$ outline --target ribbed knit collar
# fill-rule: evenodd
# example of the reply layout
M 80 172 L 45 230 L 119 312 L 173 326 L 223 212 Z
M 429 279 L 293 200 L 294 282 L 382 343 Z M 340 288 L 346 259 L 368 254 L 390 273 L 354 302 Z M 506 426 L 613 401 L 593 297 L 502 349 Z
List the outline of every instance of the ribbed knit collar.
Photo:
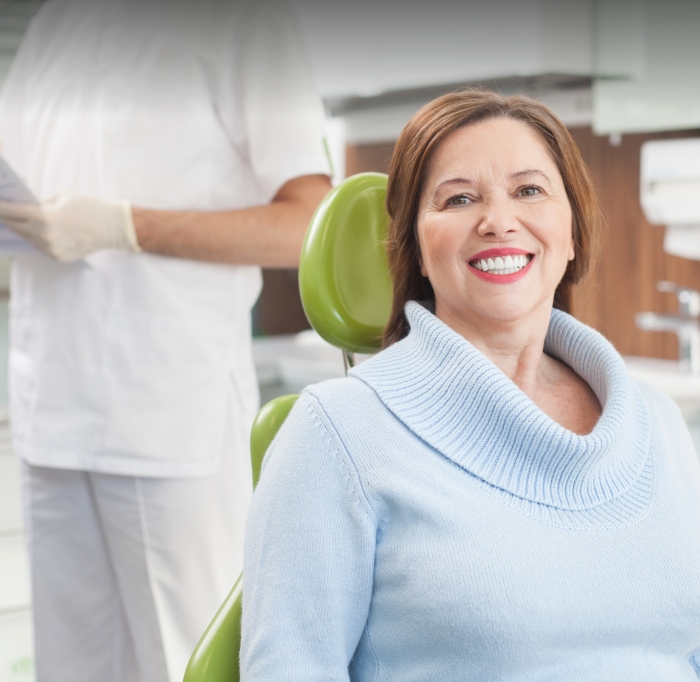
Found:
M 629 377 L 622 358 L 601 335 L 561 311 L 553 310 L 545 343 L 545 352 L 565 362 L 592 387 L 604 410 L 594 430 L 585 437 L 572 433 L 546 415 L 480 351 L 416 302 L 407 303 L 406 313 L 411 329 L 407 337 L 356 368 L 350 373 L 372 387 L 386 407 L 423 441 L 482 480 L 520 498 L 566 510 L 582 510 L 604 504 L 627 492 L 638 480 L 647 460 L 650 446 L 649 418 L 642 396 Z

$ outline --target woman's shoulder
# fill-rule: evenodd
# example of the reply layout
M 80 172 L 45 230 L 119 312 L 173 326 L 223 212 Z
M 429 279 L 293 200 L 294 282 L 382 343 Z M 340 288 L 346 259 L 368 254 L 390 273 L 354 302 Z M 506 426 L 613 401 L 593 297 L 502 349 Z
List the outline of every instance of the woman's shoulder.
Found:
M 363 462 L 370 452 L 375 452 L 387 436 L 389 424 L 396 419 L 369 385 L 354 377 L 345 377 L 310 385 L 304 389 L 282 427 L 270 450 L 319 450 L 339 452 L 344 459 L 351 460 L 357 469 L 364 469 Z
M 295 485 L 303 489 L 304 481 L 334 478 L 344 481 L 352 498 L 369 513 L 374 509 L 365 492 L 368 452 L 375 450 L 367 447 L 368 442 L 375 444 L 382 439 L 381 410 L 379 402 L 372 390 L 357 379 L 347 377 L 322 382 L 308 387 L 302 392 L 267 451 L 262 464 L 260 484 L 266 486 L 275 480 L 283 480 L 285 485 Z
M 315 414 L 326 422 L 328 427 L 335 431 L 344 431 L 349 428 L 356 429 L 358 424 L 372 422 L 379 416 L 383 415 L 387 410 L 374 390 L 364 382 L 355 377 L 348 376 L 341 378 L 329 380 L 307 386 L 300 396 L 299 401 L 300 406 L 306 406 L 306 410 Z
M 669 462 L 669 458 L 681 462 L 695 470 L 698 466 L 698 459 L 688 426 L 678 405 L 669 395 L 638 379 L 631 379 L 640 392 L 648 409 L 652 439 L 664 460 Z
M 334 434 L 343 434 L 358 428 L 358 424 L 362 424 L 366 427 L 369 422 L 374 421 L 386 410 L 375 392 L 365 383 L 355 377 L 343 377 L 309 385 L 302 391 L 280 430 L 286 434 L 291 433 L 312 437 L 315 432 L 326 431 Z
M 348 399 L 363 395 L 369 390 L 366 384 L 355 377 L 351 375 L 344 377 L 326 380 L 315 384 L 311 384 L 305 388 L 301 395 L 306 395 L 313 396 L 317 399 L 333 403 L 337 401 L 343 402 Z
M 636 378 L 630 377 L 630 379 L 643 396 L 648 408 L 654 413 L 660 416 L 666 421 L 672 421 L 678 424 L 685 424 L 681 411 L 676 402 L 666 393 L 658 389 L 642 380 Z

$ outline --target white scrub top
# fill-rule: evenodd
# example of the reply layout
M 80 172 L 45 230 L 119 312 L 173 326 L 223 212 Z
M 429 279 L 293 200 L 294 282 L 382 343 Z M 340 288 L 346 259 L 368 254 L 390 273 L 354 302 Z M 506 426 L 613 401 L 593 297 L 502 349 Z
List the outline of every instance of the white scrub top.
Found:
M 111 199 L 127 199 L 137 206 L 159 209 L 209 210 L 234 209 L 268 203 L 287 180 L 307 174 L 330 174 L 324 146 L 324 113 L 315 90 L 298 23 L 287 5 L 275 1 L 244 4 L 223 0 L 159 3 L 128 0 L 50 0 L 32 21 L 0 98 L 0 139 L 4 156 L 42 201 L 63 189 Z M 17 453 L 32 464 L 140 476 L 194 476 L 215 473 L 231 430 L 247 429 L 259 401 L 251 351 L 250 311 L 261 286 L 260 268 L 220 265 L 105 249 L 76 264 L 61 265 L 40 254 L 16 259 L 12 277 L 10 375 L 11 413 Z

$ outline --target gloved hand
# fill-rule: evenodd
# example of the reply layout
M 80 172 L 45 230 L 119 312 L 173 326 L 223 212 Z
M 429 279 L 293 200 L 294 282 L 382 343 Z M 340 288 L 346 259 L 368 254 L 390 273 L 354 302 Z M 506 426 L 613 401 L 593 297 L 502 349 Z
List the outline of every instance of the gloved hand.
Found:
M 61 193 L 39 205 L 0 202 L 0 222 L 41 250 L 61 262 L 67 263 L 78 260 L 98 250 L 107 248 L 140 251 L 133 221 L 130 202 L 126 201 L 110 201 L 69 193 Z

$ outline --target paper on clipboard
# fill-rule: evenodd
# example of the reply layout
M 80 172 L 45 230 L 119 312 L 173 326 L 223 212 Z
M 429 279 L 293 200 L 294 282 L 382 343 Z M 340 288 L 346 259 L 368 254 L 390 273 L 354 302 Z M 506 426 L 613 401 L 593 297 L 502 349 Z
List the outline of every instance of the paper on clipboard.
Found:
M 0 156 L 0 201 L 33 204 L 39 204 L 36 198 L 16 174 L 9 164 Z M 0 222 L 0 254 L 16 254 L 37 252 L 33 246 Z

